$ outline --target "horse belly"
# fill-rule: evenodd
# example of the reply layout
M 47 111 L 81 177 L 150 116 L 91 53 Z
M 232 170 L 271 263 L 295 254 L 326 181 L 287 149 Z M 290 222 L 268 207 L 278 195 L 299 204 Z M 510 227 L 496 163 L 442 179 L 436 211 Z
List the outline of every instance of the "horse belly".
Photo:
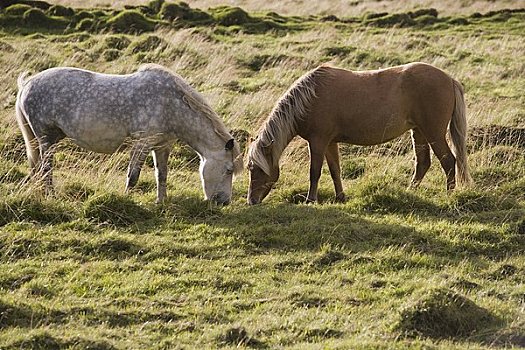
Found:
M 404 115 L 394 113 L 381 116 L 377 115 L 371 115 L 363 116 L 363 118 L 353 119 L 353 123 L 348 123 L 345 128 L 342 129 L 342 135 L 346 142 L 349 142 L 358 145 L 375 145 L 387 142 L 400 136 L 408 130 L 410 130 L 413 126 L 407 117 Z
M 69 129 L 67 128 L 62 128 L 62 129 L 66 136 L 72 139 L 74 143 L 85 149 L 99 153 L 103 153 L 110 154 L 115 152 L 122 144 L 127 136 L 126 129 L 120 126 L 110 124 L 98 121 L 91 120 L 91 122 L 85 124 L 81 127 Z

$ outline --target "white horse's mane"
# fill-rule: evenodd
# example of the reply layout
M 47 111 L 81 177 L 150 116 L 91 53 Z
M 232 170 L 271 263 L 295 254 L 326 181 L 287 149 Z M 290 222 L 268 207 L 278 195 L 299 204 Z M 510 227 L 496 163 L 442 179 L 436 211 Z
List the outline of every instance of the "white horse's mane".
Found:
M 184 102 L 188 104 L 191 109 L 204 115 L 211 121 L 214 132 L 226 143 L 229 140 L 233 138 L 218 115 L 208 104 L 202 95 L 188 84 L 180 75 L 160 65 L 154 64 L 146 64 L 139 67 L 138 72 L 150 70 L 161 70 L 166 72 L 174 77 L 176 82 L 180 88 L 184 95 L 182 98 Z M 237 174 L 241 172 L 243 168 L 243 163 L 239 145 L 238 142 L 234 142 L 233 154 L 234 166 L 234 173 Z
M 270 168 L 278 166 L 279 159 L 286 146 L 297 133 L 297 121 L 306 118 L 313 100 L 317 97 L 316 92 L 316 88 L 322 83 L 319 78 L 326 76 L 330 73 L 331 66 L 323 65 L 308 72 L 294 82 L 291 86 L 281 97 L 276 104 L 266 120 L 257 133 L 257 138 L 251 145 L 248 152 L 248 162 L 252 161 L 256 165 L 269 176 Z M 269 155 L 265 154 L 264 148 L 271 145 L 271 151 Z

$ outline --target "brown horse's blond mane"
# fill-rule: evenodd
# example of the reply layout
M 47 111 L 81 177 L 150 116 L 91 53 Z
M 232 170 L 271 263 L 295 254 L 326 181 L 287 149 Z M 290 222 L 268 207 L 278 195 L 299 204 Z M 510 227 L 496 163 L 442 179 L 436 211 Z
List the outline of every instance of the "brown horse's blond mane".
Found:
M 213 129 L 215 132 L 225 143 L 229 140 L 233 138 L 218 115 L 208 104 L 202 95 L 186 83 L 182 77 L 166 68 L 162 66 L 154 64 L 146 64 L 139 67 L 138 71 L 157 70 L 161 70 L 166 72 L 174 77 L 177 84 L 184 95 L 182 98 L 187 105 L 193 110 L 202 114 L 208 118 L 212 124 Z M 234 173 L 237 174 L 241 172 L 243 168 L 243 163 L 239 145 L 238 142 L 234 142 L 233 154 L 234 164 Z
M 257 133 L 257 138 L 252 144 L 248 152 L 248 162 L 252 161 L 256 165 L 260 167 L 269 176 L 271 167 L 278 166 L 279 158 L 286 147 L 293 137 L 297 135 L 297 121 L 306 118 L 313 100 L 317 97 L 316 92 L 316 88 L 323 83 L 322 78 L 330 74 L 332 66 L 322 65 L 308 72 L 294 82 L 290 88 L 283 94 Z M 271 146 L 271 151 L 269 154 L 264 152 L 264 148 Z

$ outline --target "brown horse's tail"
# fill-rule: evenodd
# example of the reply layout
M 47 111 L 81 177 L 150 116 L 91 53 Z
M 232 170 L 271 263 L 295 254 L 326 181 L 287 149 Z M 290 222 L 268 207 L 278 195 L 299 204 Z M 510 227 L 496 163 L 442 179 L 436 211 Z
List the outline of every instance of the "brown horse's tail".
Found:
M 16 117 L 18 124 L 23 136 L 26 148 L 26 152 L 29 162 L 30 169 L 32 174 L 36 173 L 37 166 L 40 160 L 40 155 L 38 147 L 38 143 L 25 113 L 21 99 L 23 89 L 26 82 L 25 77 L 28 73 L 26 72 L 20 75 L 17 80 L 19 89 L 16 102 Z
M 453 151 L 456 158 L 456 178 L 459 184 L 467 186 L 472 184 L 473 182 L 472 178 L 469 172 L 467 161 L 466 136 L 467 132 L 466 109 L 464 98 L 464 93 L 462 85 L 457 81 L 453 79 L 454 92 L 455 96 L 455 105 L 449 129 L 450 139 L 451 139 Z

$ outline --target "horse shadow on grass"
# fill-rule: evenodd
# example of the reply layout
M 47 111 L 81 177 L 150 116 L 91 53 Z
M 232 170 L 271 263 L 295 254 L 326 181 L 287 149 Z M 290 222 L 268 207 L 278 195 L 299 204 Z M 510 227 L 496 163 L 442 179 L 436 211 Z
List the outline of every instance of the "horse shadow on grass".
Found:
M 234 236 L 248 248 L 260 251 L 269 250 L 296 251 L 300 250 L 315 251 L 327 244 L 339 247 L 345 247 L 354 251 L 370 250 L 379 244 L 387 246 L 388 242 L 402 245 L 414 240 L 409 237 L 415 236 L 412 228 L 395 225 L 387 225 L 377 224 L 352 214 L 348 214 L 343 210 L 331 207 L 299 205 L 295 206 L 287 204 L 263 205 L 238 209 L 233 212 L 225 213 L 219 220 L 215 220 L 214 224 L 227 228 L 229 233 Z M 394 235 L 403 237 L 401 241 L 394 241 L 390 238 Z
M 483 237 L 479 237 L 480 244 L 474 244 L 466 240 L 448 240 L 439 236 L 438 228 L 426 231 L 416 227 L 387 221 L 382 217 L 379 223 L 367 218 L 363 218 L 360 214 L 349 210 L 343 205 L 326 206 L 322 205 L 295 205 L 283 204 L 263 205 L 226 210 L 220 215 L 206 221 L 210 225 L 227 229 L 228 234 L 234 236 L 239 245 L 248 250 L 259 252 L 275 250 L 286 251 L 318 251 L 326 246 L 336 247 L 340 250 L 355 253 L 374 251 L 389 247 L 399 247 L 405 250 L 424 253 L 447 259 L 460 260 L 471 257 L 503 257 L 520 251 L 520 244 L 511 240 L 506 241 L 500 240 L 496 248 L 491 244 L 482 244 L 484 239 L 492 240 L 492 235 L 489 231 Z

